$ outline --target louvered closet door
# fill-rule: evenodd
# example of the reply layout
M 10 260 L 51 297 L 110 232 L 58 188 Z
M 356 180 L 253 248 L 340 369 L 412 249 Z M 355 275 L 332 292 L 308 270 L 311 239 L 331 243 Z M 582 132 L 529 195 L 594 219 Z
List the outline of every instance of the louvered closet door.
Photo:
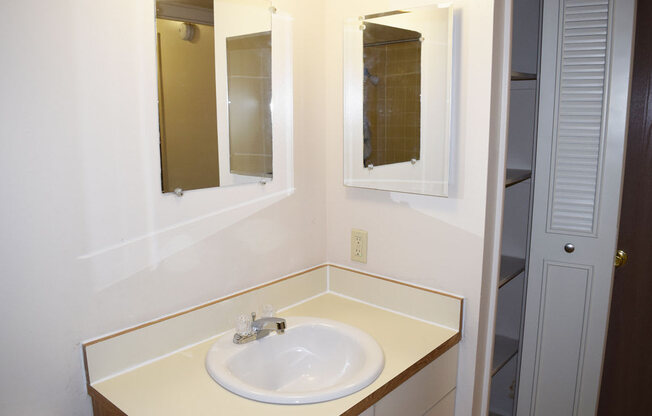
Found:
M 634 17 L 635 0 L 544 0 L 538 135 L 531 243 L 517 415 L 558 416 L 595 414 L 600 384 L 601 367 L 607 324 L 619 210 Z

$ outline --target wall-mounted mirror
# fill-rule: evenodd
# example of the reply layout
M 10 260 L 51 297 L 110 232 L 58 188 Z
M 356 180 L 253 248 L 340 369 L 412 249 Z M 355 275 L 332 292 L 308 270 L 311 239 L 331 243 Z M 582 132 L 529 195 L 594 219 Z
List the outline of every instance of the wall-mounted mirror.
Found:
M 346 22 L 344 34 L 344 184 L 350 186 L 442 196 L 448 196 L 451 105 L 452 45 L 452 8 L 435 5 L 382 13 L 353 18 Z
M 272 82 L 272 9 L 268 0 L 156 0 L 156 11 L 160 135 L 162 186 L 163 192 L 169 192 L 258 182 L 271 180 L 273 175 Z

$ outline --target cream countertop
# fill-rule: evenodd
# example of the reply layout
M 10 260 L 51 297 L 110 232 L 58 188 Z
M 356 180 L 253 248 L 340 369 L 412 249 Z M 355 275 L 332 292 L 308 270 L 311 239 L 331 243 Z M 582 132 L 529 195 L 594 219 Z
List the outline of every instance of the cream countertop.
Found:
M 324 294 L 283 311 L 280 316 L 311 316 L 336 320 L 360 328 L 375 338 L 383 349 L 385 356 L 385 366 L 380 376 L 369 386 L 351 395 L 327 402 L 302 405 L 278 405 L 258 402 L 240 397 L 224 389 L 211 378 L 205 369 L 204 362 L 206 354 L 217 338 L 211 339 L 156 361 L 104 381 L 95 383 L 91 386 L 129 416 L 152 415 L 247 415 L 335 415 L 343 413 L 375 392 L 373 397 L 366 400 L 372 404 L 388 392 L 387 388 L 379 389 L 420 360 L 430 354 L 447 341 L 447 348 L 455 344 L 459 337 L 458 331 L 410 318 L 334 294 Z M 445 352 L 442 346 L 436 355 Z

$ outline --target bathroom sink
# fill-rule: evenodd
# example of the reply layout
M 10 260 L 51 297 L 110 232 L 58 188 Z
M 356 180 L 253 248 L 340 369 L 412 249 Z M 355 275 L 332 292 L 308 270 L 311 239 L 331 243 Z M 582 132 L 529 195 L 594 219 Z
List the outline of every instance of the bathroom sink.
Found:
M 228 332 L 217 340 L 206 355 L 206 368 L 213 379 L 226 389 L 241 396 L 263 402 L 286 404 L 296 404 L 322 402 L 349 395 L 371 384 L 381 372 L 384 366 L 384 357 L 381 347 L 372 337 L 359 329 L 339 322 L 325 319 L 305 317 L 288 317 L 285 334 L 273 334 L 255 341 L 240 345 L 233 343 L 234 331 Z

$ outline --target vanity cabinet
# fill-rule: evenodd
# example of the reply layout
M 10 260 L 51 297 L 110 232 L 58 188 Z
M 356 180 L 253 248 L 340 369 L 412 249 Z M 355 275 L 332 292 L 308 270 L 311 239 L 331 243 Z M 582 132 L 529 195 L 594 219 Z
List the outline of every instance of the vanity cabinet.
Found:
M 388 278 L 355 271 L 334 265 L 322 265 L 262 285 L 241 293 L 214 300 L 181 313 L 89 341 L 83 344 L 89 394 L 92 398 L 95 416 L 140 415 L 156 414 L 160 416 L 229 414 L 280 416 L 386 415 L 421 416 L 426 414 L 453 416 L 456 383 L 463 299 L 452 295 L 406 285 Z M 342 397 L 321 402 L 296 405 L 269 404 L 248 399 L 228 391 L 213 380 L 206 370 L 206 357 L 218 341 L 217 336 L 231 330 L 231 318 L 244 310 L 255 310 L 262 300 L 278 306 L 278 317 L 287 318 L 286 338 L 296 327 L 291 320 L 305 317 L 335 321 L 358 328 L 376 340 L 383 350 L 384 366 L 379 376 L 359 390 Z
M 455 345 L 415 374 L 404 379 L 401 384 L 373 405 L 360 413 L 356 411 L 358 404 L 342 415 L 351 416 L 357 415 L 364 416 L 454 416 L 457 367 L 458 363 L 459 347 Z M 125 416 L 126 414 L 119 409 L 98 392 L 91 388 L 89 392 L 93 402 L 93 416 Z M 382 386 L 379 393 L 383 390 Z
M 405 381 L 375 404 L 360 414 L 362 416 L 394 416 L 398 415 L 411 416 L 454 416 L 456 378 L 458 358 L 458 346 L 455 346 L 411 377 Z

